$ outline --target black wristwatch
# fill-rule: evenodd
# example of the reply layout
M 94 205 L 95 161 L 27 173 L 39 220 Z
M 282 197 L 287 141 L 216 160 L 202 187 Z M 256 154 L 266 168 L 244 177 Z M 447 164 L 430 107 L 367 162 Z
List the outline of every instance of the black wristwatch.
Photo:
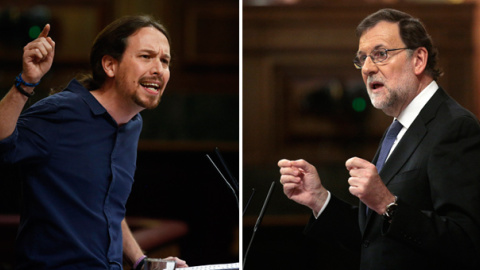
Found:
M 397 201 L 397 196 L 395 196 L 395 201 L 387 205 L 385 212 L 383 215 L 384 219 L 390 223 L 392 223 L 391 222 L 396 211 L 398 206 Z

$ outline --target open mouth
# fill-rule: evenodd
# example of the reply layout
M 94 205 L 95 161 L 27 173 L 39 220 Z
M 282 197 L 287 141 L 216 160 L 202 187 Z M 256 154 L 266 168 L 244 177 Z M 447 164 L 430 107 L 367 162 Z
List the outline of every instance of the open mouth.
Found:
M 159 92 L 159 91 L 161 88 L 160 84 L 156 83 L 151 83 L 145 82 L 147 83 L 140 83 L 143 87 L 151 91 L 155 92 Z
M 373 90 L 379 89 L 380 88 L 384 86 L 384 84 L 379 82 L 373 82 L 370 84 L 370 88 Z

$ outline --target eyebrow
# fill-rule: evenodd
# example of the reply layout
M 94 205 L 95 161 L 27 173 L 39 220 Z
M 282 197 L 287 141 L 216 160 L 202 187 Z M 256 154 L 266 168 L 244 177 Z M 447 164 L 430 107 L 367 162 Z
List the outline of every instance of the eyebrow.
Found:
M 142 53 L 142 52 L 152 54 L 158 54 L 159 52 L 154 50 L 148 49 L 140 49 L 139 52 Z M 166 57 L 170 59 L 171 59 L 171 57 L 170 53 L 163 53 L 164 57 Z
M 372 50 L 373 51 L 380 48 L 385 47 L 385 45 L 383 44 L 378 44 L 380 45 L 376 45 Z M 361 51 L 357 51 L 357 55 L 358 55 L 360 54 L 365 52 Z

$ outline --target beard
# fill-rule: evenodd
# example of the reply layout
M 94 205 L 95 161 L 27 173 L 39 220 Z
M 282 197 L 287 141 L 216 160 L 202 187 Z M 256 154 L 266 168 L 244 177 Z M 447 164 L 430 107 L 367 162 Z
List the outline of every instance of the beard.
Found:
M 384 93 L 375 94 L 373 93 L 369 93 L 370 99 L 373 106 L 378 109 L 384 110 L 394 106 L 403 100 L 406 95 L 405 90 L 402 88 L 392 89 L 386 86 L 384 86 L 385 89 Z
M 143 80 L 138 81 L 134 81 L 133 84 L 124 83 L 128 80 L 124 77 L 121 77 L 121 79 L 116 81 L 116 86 L 120 91 L 121 95 L 123 95 L 126 100 L 131 100 L 136 105 L 142 108 L 147 109 L 152 109 L 156 108 L 159 104 L 163 93 L 163 87 L 159 91 L 159 95 L 148 95 L 142 92 L 145 91 L 140 87 L 144 87 L 139 83 Z M 135 90 L 131 91 L 127 90 L 130 88 L 135 87 Z
M 136 91 L 135 93 L 132 97 L 133 102 L 139 106 L 146 109 L 155 109 L 159 104 L 161 100 L 161 95 L 157 96 L 151 96 L 142 99 L 138 93 Z
M 396 88 L 390 88 L 384 85 L 385 89 L 384 93 L 377 94 L 369 93 L 372 105 L 376 108 L 382 110 L 386 115 L 397 117 L 403 108 L 404 104 L 408 101 L 412 91 L 408 86 L 400 86 Z
M 383 86 L 386 89 L 381 93 L 373 93 L 369 90 L 368 92 L 371 102 L 374 107 L 383 111 L 388 115 L 397 116 L 404 107 L 406 103 L 409 103 L 416 90 L 417 84 L 416 86 L 417 77 L 412 73 L 404 70 L 401 76 L 396 80 L 399 82 L 397 86 L 392 87 L 388 85 L 388 81 L 385 82 Z

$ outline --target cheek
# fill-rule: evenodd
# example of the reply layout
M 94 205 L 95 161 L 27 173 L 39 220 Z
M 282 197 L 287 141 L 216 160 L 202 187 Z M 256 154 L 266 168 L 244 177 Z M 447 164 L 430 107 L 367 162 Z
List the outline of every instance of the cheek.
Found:
M 170 70 L 166 70 L 163 75 L 165 83 L 165 84 L 169 81 L 170 77 Z
M 367 88 L 368 88 L 368 76 L 367 76 L 362 73 L 362 78 L 364 83 Z

